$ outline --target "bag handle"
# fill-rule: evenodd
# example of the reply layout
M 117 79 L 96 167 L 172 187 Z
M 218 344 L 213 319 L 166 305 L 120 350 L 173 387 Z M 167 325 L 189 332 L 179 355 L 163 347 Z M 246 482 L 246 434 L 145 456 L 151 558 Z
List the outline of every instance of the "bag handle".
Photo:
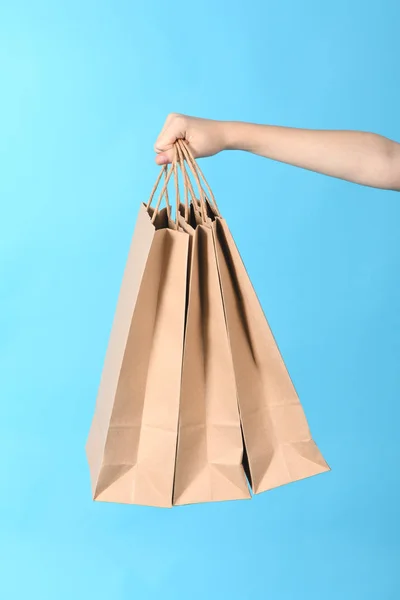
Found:
M 192 196 L 192 200 L 194 203 L 195 199 L 194 192 L 189 178 L 187 172 L 185 168 L 181 168 L 184 162 L 184 157 L 180 145 L 176 144 L 177 151 L 178 153 L 179 163 L 181 170 L 183 178 L 184 187 L 185 209 L 185 219 L 187 223 L 189 219 L 189 202 L 188 195 L 189 189 Z
M 200 191 L 204 202 L 209 199 L 211 200 L 210 204 L 212 205 L 216 212 L 217 216 L 221 216 L 218 206 L 213 193 L 200 167 L 196 161 L 186 141 L 180 139 L 176 141 L 180 146 L 184 154 L 189 167 L 195 178 Z M 201 184 L 199 180 L 202 180 L 209 194 L 209 198 L 208 199 Z
M 176 227 L 178 230 L 179 205 L 180 207 L 180 193 L 179 188 L 178 171 L 177 167 L 178 157 L 178 153 L 176 145 L 174 148 L 174 158 L 172 167 L 174 174 L 175 193 L 176 203 L 175 209 L 176 213 L 176 219 L 175 221 Z
M 169 220 L 171 217 L 171 207 L 169 201 L 168 187 L 165 191 L 165 196 L 166 206 L 168 218 Z M 164 168 L 164 172 L 165 178 L 166 179 L 168 175 L 168 169 L 166 168 Z
M 165 179 L 156 203 L 151 221 L 154 223 L 158 213 L 163 196 L 165 196 L 168 217 L 170 218 L 171 214 L 171 207 L 168 194 L 168 185 L 172 175 L 174 176 L 174 180 L 176 197 L 176 213 L 175 224 L 177 230 L 179 226 L 178 222 L 180 202 L 180 197 L 178 173 L 178 164 L 180 168 L 183 178 L 185 210 L 185 220 L 188 221 L 189 217 L 189 191 L 192 197 L 192 201 L 196 209 L 200 211 L 203 224 L 207 223 L 207 209 L 206 205 L 207 201 L 211 204 L 217 216 L 221 216 L 213 193 L 202 171 L 196 161 L 186 141 L 182 139 L 177 139 L 174 145 L 174 156 L 170 170 L 166 164 L 161 168 L 160 172 L 151 192 L 146 208 L 150 208 L 157 190 L 160 184 L 161 179 L 164 173 Z M 185 160 L 196 182 L 200 196 L 197 200 L 192 183 L 185 165 Z M 202 184 L 202 181 L 208 192 L 209 196 L 207 196 Z
M 158 213 L 163 196 L 165 196 L 167 212 L 169 220 L 171 216 L 171 207 L 168 194 L 168 186 L 171 176 L 174 175 L 176 195 L 176 207 L 179 212 L 179 205 L 180 201 L 178 180 L 177 175 L 177 150 L 175 147 L 175 154 L 172 167 L 169 171 L 167 165 L 162 167 L 151 192 L 150 197 L 146 205 L 147 210 L 151 207 L 155 194 L 158 188 L 163 174 L 165 175 L 165 180 L 158 197 L 151 220 L 152 223 L 154 223 Z M 178 212 L 176 215 L 175 224 L 177 230 L 178 228 Z
M 185 168 L 184 167 L 184 157 L 181 148 L 177 143 L 174 147 L 175 152 L 173 161 L 170 170 L 167 165 L 163 166 L 154 185 L 148 202 L 145 208 L 150 208 L 159 185 L 163 174 L 165 175 L 165 180 L 159 195 L 154 211 L 152 222 L 154 222 L 160 206 L 163 196 L 165 196 L 167 207 L 168 215 L 170 218 L 171 210 L 168 194 L 168 185 L 173 174 L 174 178 L 176 195 L 176 209 L 179 214 L 180 197 L 178 176 L 177 167 L 179 164 L 183 177 L 185 204 L 185 220 L 188 221 L 189 215 L 189 202 L 188 193 L 190 192 L 193 202 L 196 203 L 196 196 L 191 181 Z
M 184 181 L 184 185 L 187 187 L 190 192 L 192 199 L 192 203 L 197 211 L 199 211 L 201 207 L 200 203 L 196 197 L 195 191 L 194 191 L 191 180 L 186 169 L 184 161 L 185 161 L 185 157 L 181 147 L 181 144 L 177 142 L 177 145 L 179 157 L 179 163 L 183 177 Z M 187 206 L 185 206 L 185 217 L 188 222 L 189 215 L 189 204 L 187 201 Z
M 185 166 L 185 158 L 183 152 L 179 143 L 177 143 L 178 152 L 179 156 L 179 164 L 181 171 L 183 175 L 184 183 L 186 194 L 190 192 L 193 204 L 196 211 L 197 212 L 201 211 L 201 202 L 197 198 L 190 178 L 187 170 Z M 185 205 L 186 213 L 186 220 L 188 221 L 190 211 L 187 196 L 186 197 L 186 207 Z
M 165 174 L 165 181 L 156 204 L 155 212 L 158 212 L 159 206 L 161 202 L 163 194 L 164 196 L 172 173 L 172 169 L 168 172 L 167 166 L 163 166 L 159 174 L 151 192 L 150 197 L 145 207 L 148 209 L 150 208 L 159 185 L 163 174 Z
M 174 146 L 174 160 L 171 168 L 174 170 L 174 176 L 176 192 L 176 222 L 178 227 L 178 219 L 180 212 L 180 197 L 178 173 L 178 166 L 179 166 L 182 174 L 184 191 L 185 222 L 189 222 L 189 191 L 192 198 L 192 202 L 196 204 L 196 199 L 192 184 L 185 167 L 184 166 L 184 157 L 180 145 L 176 143 Z
M 200 196 L 199 200 L 201 216 L 204 224 L 206 223 L 206 200 L 204 191 L 201 185 L 200 179 L 197 170 L 193 166 L 189 153 L 188 153 L 186 144 L 179 138 L 176 142 L 177 145 L 180 145 L 182 152 L 191 171 L 196 181 Z M 184 161 L 181 166 L 182 169 L 185 169 Z

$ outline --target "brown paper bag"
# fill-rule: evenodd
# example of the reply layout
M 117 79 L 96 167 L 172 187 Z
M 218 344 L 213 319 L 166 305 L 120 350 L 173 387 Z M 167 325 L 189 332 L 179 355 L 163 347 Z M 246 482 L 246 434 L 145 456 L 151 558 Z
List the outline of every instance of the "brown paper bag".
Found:
M 174 505 L 201 502 L 251 498 L 243 467 L 243 441 L 240 423 L 232 359 L 226 327 L 213 238 L 199 178 L 195 170 L 191 168 L 199 187 L 200 197 L 196 196 L 185 168 L 183 155 L 188 156 L 185 145 L 177 143 L 185 191 L 185 207 L 181 206 L 181 212 L 192 225 L 180 223 L 191 235 L 191 256 L 182 381 L 177 455 L 174 488 Z M 188 198 L 189 189 L 192 199 L 189 207 Z
M 236 387 L 232 360 L 226 326 L 212 233 L 210 228 L 199 224 L 194 233 L 191 263 L 189 297 L 187 314 L 181 391 L 177 455 L 174 488 L 174 505 L 251 498 L 242 463 L 243 455 L 243 443 L 237 401 Z
M 246 460 L 253 491 L 257 493 L 327 471 L 329 467 L 312 439 L 304 413 L 298 397 L 234 241 L 226 223 L 223 219 L 216 217 L 213 226 L 214 237 L 218 259 L 219 271 L 236 379 L 239 406 L 246 450 Z
M 108 347 L 93 420 L 87 445 L 87 453 L 90 469 L 93 494 L 95 500 L 169 507 L 172 503 L 174 466 L 175 462 L 184 329 L 187 275 L 188 234 L 168 228 L 169 211 L 158 212 L 159 200 L 155 213 L 143 205 L 140 209 L 128 258 Z

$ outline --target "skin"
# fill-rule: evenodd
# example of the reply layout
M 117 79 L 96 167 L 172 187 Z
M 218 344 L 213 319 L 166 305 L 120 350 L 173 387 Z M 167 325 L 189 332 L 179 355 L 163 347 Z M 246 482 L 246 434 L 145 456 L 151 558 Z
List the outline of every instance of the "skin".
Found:
M 174 144 L 177 139 L 184 139 L 189 145 L 195 158 L 209 157 L 225 150 L 242 150 L 308 170 L 362 185 L 382 189 L 400 191 L 400 144 L 394 141 L 377 134 L 357 131 L 337 131 L 300 129 L 247 123 L 209 120 L 174 113 L 169 115 L 155 145 L 156 161 L 159 165 L 171 163 L 174 156 Z

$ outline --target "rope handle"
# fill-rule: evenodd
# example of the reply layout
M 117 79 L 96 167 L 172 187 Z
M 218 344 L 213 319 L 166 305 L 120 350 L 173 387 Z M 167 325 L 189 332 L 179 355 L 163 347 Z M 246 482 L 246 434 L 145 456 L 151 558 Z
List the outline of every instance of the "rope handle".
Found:
M 214 209 L 217 215 L 217 216 L 221 216 L 219 211 L 218 206 L 213 193 L 200 167 L 196 161 L 186 141 L 180 139 L 176 141 L 181 147 L 185 155 L 186 160 L 195 178 L 204 201 L 211 200 L 209 203 Z M 201 184 L 199 180 L 202 180 L 209 194 L 209 198 L 207 197 Z
M 172 175 L 174 176 L 176 204 L 176 211 L 175 226 L 178 230 L 179 224 L 180 193 L 179 188 L 178 165 L 182 173 L 184 192 L 185 220 L 188 222 L 189 218 L 189 192 L 192 199 L 192 203 L 194 207 L 201 215 L 202 221 L 205 225 L 208 221 L 207 212 L 207 202 L 212 206 L 215 213 L 220 216 L 219 210 L 213 193 L 202 171 L 198 165 L 186 141 L 182 139 L 177 139 L 174 145 L 174 156 L 170 170 L 166 164 L 161 168 L 160 172 L 151 192 L 146 208 L 150 208 L 157 190 L 160 184 L 161 179 L 164 173 L 165 179 L 157 200 L 152 217 L 153 224 L 158 214 L 162 198 L 165 196 L 168 217 L 170 220 L 171 214 L 171 207 L 168 194 L 168 185 Z M 185 161 L 196 182 L 199 193 L 199 199 L 197 199 L 193 186 L 186 167 Z M 209 196 L 207 196 L 202 184 L 202 181 L 208 192 Z

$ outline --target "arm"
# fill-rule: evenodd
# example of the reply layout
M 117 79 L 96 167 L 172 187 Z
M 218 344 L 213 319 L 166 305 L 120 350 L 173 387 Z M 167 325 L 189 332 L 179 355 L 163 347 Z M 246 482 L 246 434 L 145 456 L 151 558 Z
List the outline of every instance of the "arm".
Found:
M 172 161 L 174 141 L 179 138 L 186 139 L 196 157 L 211 156 L 223 150 L 242 150 L 305 169 L 367 186 L 400 191 L 400 144 L 376 134 L 353 131 L 327 131 L 299 129 L 235 122 L 214 121 L 173 114 L 169 116 L 155 146 L 158 164 L 164 164 Z

